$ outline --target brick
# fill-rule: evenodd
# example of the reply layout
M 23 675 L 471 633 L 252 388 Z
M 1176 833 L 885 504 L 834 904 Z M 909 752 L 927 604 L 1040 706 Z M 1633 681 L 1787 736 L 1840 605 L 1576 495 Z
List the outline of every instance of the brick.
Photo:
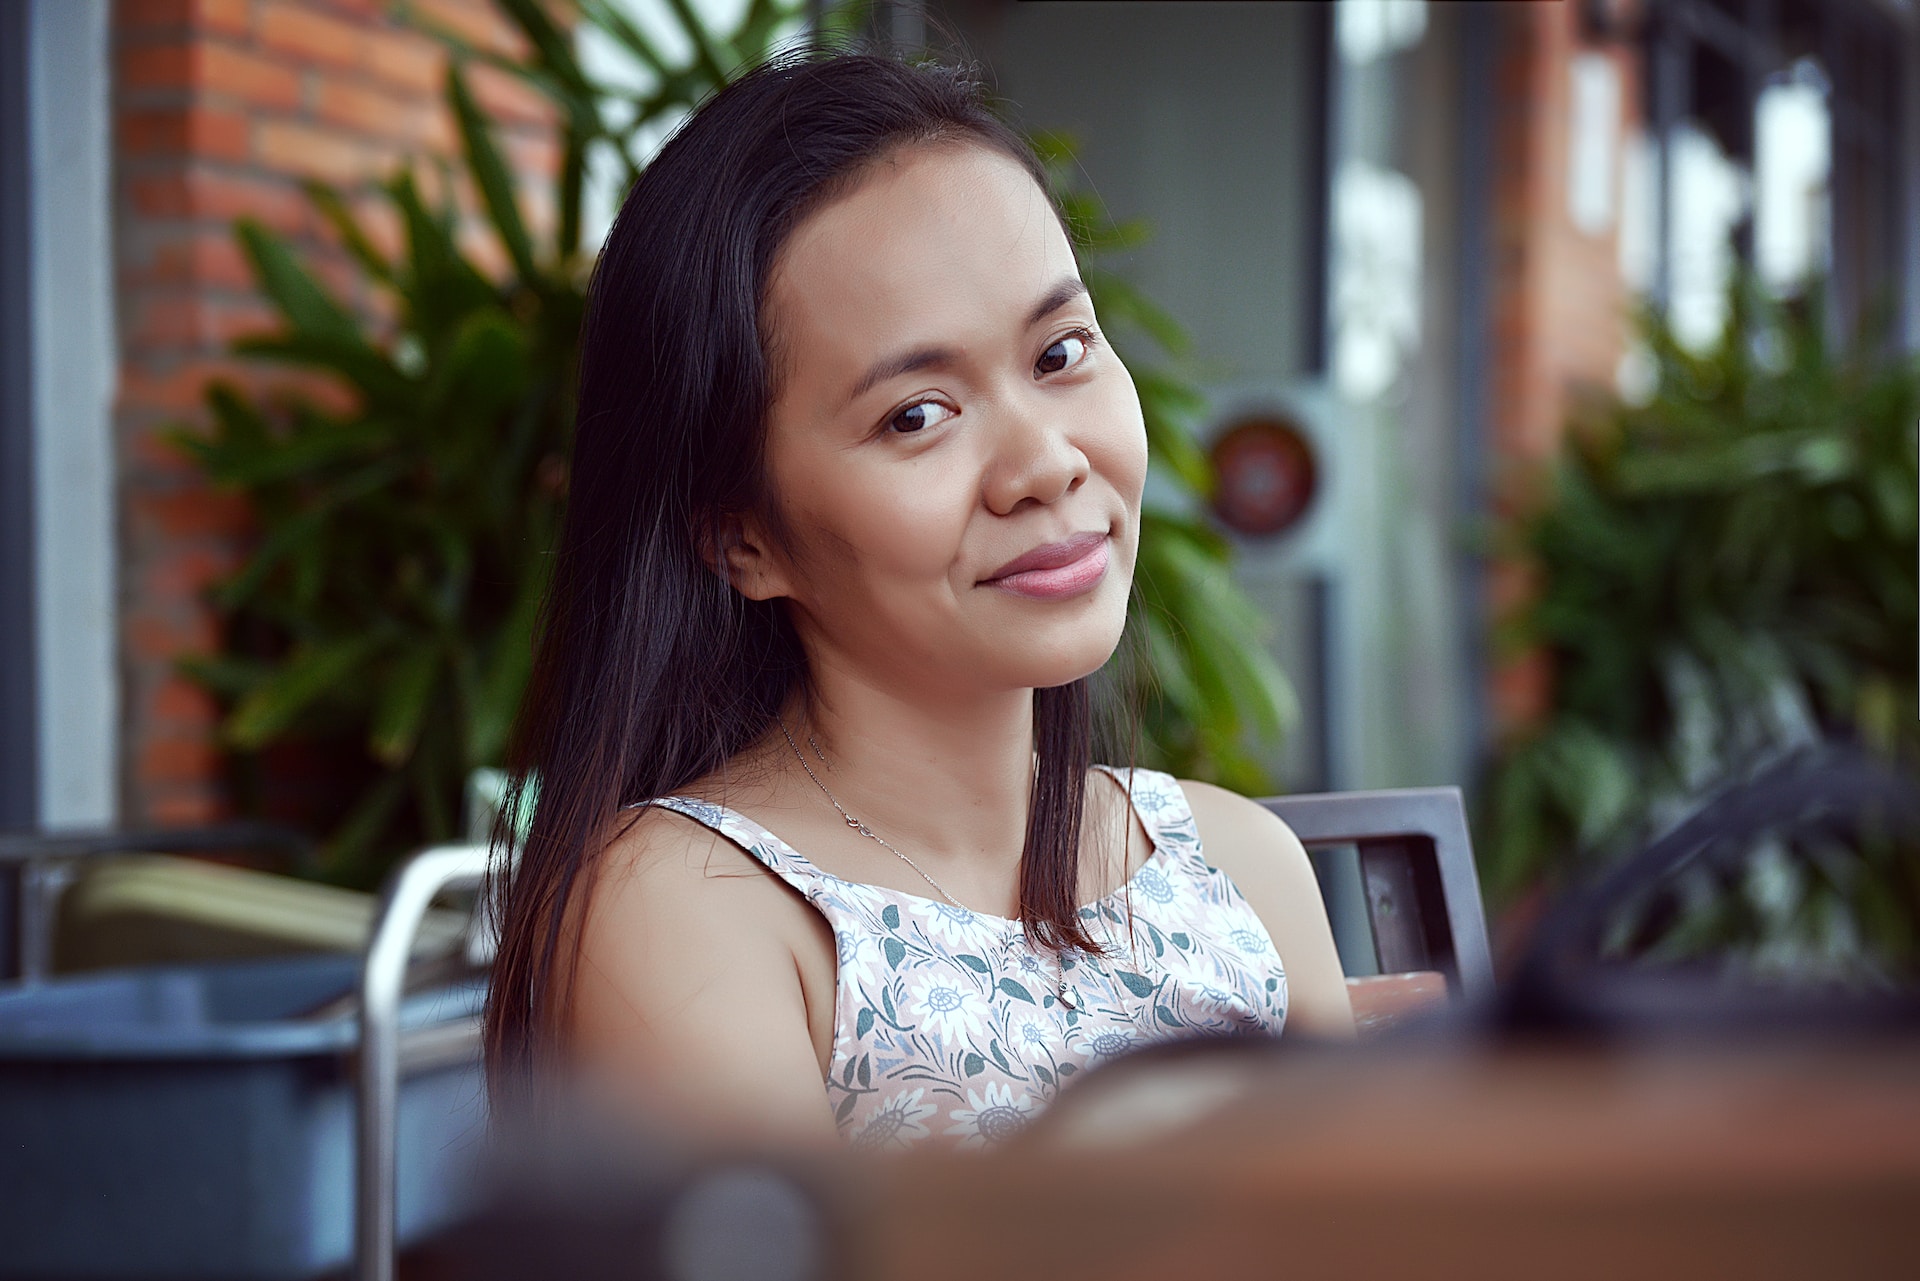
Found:
M 134 157 L 150 155 L 191 155 L 205 159 L 242 160 L 249 156 L 249 129 L 246 115 L 215 107 L 196 105 L 175 110 L 130 111 L 122 114 L 119 123 L 120 146 L 125 154 Z
M 285 173 L 314 177 L 341 186 L 382 178 L 391 166 L 390 151 L 363 142 L 336 129 L 325 129 L 286 121 L 262 120 L 254 128 L 253 155 L 268 168 Z
M 208 32 L 232 36 L 245 36 L 251 31 L 251 0 L 197 0 L 196 26 Z
M 207 42 L 201 45 L 201 84 L 209 94 L 234 100 L 247 106 L 292 110 L 302 105 L 302 84 L 298 70 L 285 62 L 257 55 L 225 43 Z
M 122 286 L 136 288 L 155 285 L 168 286 L 179 285 L 231 291 L 251 291 L 256 287 L 251 268 L 235 239 L 222 228 L 182 228 L 165 237 L 137 262 L 130 262 L 123 256 Z
M 182 619 L 163 617 L 149 608 L 138 614 L 129 611 L 124 618 L 123 637 L 132 656 L 138 659 L 156 660 L 170 665 L 181 654 L 210 652 L 217 643 L 217 629 L 209 611 L 201 608 L 190 617 Z
M 192 290 L 157 293 L 134 301 L 132 323 L 126 336 L 128 346 L 212 351 L 226 348 L 236 337 L 270 331 L 276 326 L 274 314 L 264 301 L 217 301 Z
M 163 492 L 141 493 L 130 496 L 128 506 L 131 529 L 138 535 L 163 539 L 154 545 L 169 548 L 210 537 L 228 538 L 245 533 L 252 525 L 251 511 L 245 499 L 237 493 L 212 488 L 203 482 L 191 488 L 171 488 Z
M 313 213 L 304 195 L 290 178 L 241 174 L 198 165 L 131 177 L 127 186 L 136 213 L 148 219 L 204 219 L 227 223 L 242 216 L 251 216 L 268 227 L 287 234 L 300 234 L 313 228 Z
M 364 64 L 369 50 L 368 42 L 361 28 L 353 22 L 331 17 L 292 0 L 271 0 L 258 10 L 257 38 L 261 48 L 285 54 L 296 60 L 345 68 L 358 68 Z
M 444 83 L 446 56 L 444 49 L 436 41 L 418 33 L 388 30 L 366 32 L 365 38 L 367 53 L 365 68 L 373 76 L 394 86 L 422 93 L 439 93 Z
M 184 29 L 195 24 L 198 6 L 196 0 L 118 0 L 114 14 L 114 25 L 122 31 L 143 32 L 159 29 L 169 30 Z
M 524 54 L 524 43 L 515 29 L 490 5 L 469 0 L 414 0 L 413 8 L 428 25 L 436 25 L 461 37 L 474 46 L 513 56 Z
M 314 115 L 321 121 L 341 125 L 370 136 L 444 152 L 454 147 L 454 128 L 441 107 L 430 100 L 400 96 L 335 77 L 320 79 L 313 104 Z
M 231 815 L 231 809 L 211 784 L 203 782 L 201 786 L 183 790 L 176 789 L 163 791 L 136 784 L 130 799 L 131 821 L 156 827 L 203 826 L 221 822 Z
M 211 693 L 201 686 L 183 677 L 176 677 L 163 682 L 148 701 L 147 709 L 156 724 L 176 729 L 198 726 L 210 729 L 219 723 L 219 709 Z
M 156 30 L 192 30 L 244 36 L 249 26 L 248 0 L 117 0 L 113 19 L 116 29 L 122 33 L 150 33 Z
M 198 52 L 203 46 L 198 44 L 169 41 L 164 43 L 135 44 L 122 48 L 118 61 L 118 88 L 124 91 L 191 90 L 198 77 Z
M 230 547 L 197 546 L 176 548 L 157 561 L 145 579 L 145 590 L 158 595 L 197 600 L 203 599 L 210 590 L 233 573 L 242 558 L 236 548 Z M 235 528 L 221 531 L 237 536 L 240 531 Z
M 468 80 L 476 102 L 489 117 L 500 122 L 539 125 L 551 125 L 557 118 L 556 110 L 548 98 L 521 79 L 499 69 L 483 65 L 473 65 L 468 72 Z

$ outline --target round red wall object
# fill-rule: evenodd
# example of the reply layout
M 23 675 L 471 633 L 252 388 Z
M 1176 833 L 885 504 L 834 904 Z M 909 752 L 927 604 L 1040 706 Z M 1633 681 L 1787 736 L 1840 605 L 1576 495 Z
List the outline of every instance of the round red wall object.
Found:
M 1263 536 L 1277 535 L 1297 523 L 1310 507 L 1317 488 L 1317 466 L 1313 452 L 1300 428 L 1288 419 L 1265 415 L 1238 420 L 1217 438 L 1210 452 L 1218 476 L 1213 508 L 1219 520 L 1229 528 L 1244 535 Z

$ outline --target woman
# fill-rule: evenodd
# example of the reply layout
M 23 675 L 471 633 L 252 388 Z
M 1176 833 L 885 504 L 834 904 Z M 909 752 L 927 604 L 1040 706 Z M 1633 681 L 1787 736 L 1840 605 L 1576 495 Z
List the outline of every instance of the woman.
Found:
M 542 784 L 518 869 L 498 901 L 504 930 L 487 1027 L 495 1099 L 562 1063 L 654 1115 L 756 1138 L 987 1142 L 1017 1127 L 1077 1073 L 1144 1041 L 1192 1031 L 1352 1033 L 1344 986 L 1312 874 L 1296 839 L 1258 805 L 1215 788 L 1141 771 L 1092 769 L 1087 679 L 1112 656 L 1124 628 L 1147 460 L 1141 412 L 1128 372 L 1105 344 L 1039 165 L 959 72 L 871 57 L 801 55 L 753 72 L 706 103 L 649 166 L 623 206 L 598 264 L 585 323 L 570 503 L 519 741 L 519 769 Z

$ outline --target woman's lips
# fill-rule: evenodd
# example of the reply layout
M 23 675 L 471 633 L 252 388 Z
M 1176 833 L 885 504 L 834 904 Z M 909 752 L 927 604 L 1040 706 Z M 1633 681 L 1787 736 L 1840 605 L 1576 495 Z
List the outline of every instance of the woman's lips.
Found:
M 1076 535 L 1061 542 L 1044 545 L 1004 565 L 982 583 L 1029 599 L 1048 600 L 1064 599 L 1087 592 L 1104 578 L 1109 564 L 1109 539 L 1105 532 Z

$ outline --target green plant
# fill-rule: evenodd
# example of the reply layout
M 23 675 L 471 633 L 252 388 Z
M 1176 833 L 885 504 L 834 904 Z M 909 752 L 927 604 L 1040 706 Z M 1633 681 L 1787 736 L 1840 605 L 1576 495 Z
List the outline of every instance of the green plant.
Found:
M 1652 319 L 1644 334 L 1658 367 L 1657 391 L 1644 405 L 1609 404 L 1572 429 L 1547 502 L 1507 531 L 1510 548 L 1538 570 L 1539 592 L 1508 633 L 1509 644 L 1545 648 L 1555 686 L 1546 719 L 1509 746 L 1491 776 L 1481 842 L 1490 893 L 1507 898 L 1532 882 L 1565 878 L 1643 839 L 1726 775 L 1779 750 L 1819 738 L 1851 738 L 1911 767 L 1920 757 L 1920 724 L 1916 724 L 1916 418 L 1920 416 L 1920 368 L 1867 338 L 1843 353 L 1831 349 L 1818 307 L 1770 302 L 1744 284 L 1735 288 L 1726 335 L 1710 352 L 1690 353 Z M 1793 938 L 1850 946 L 1843 934 L 1892 956 L 1911 954 L 1920 922 L 1920 865 L 1891 847 L 1802 861 L 1784 882 L 1778 868 L 1735 893 L 1769 898 L 1761 923 L 1775 946 Z
M 564 498 L 577 334 L 591 253 L 583 231 L 589 169 L 608 164 L 629 184 L 643 166 L 643 143 L 742 68 L 764 58 L 799 15 L 799 0 L 753 0 L 732 33 L 710 31 L 685 0 L 669 0 L 690 54 L 673 61 L 610 0 L 576 0 L 576 16 L 641 70 L 641 87 L 619 88 L 590 73 L 542 0 L 495 0 L 520 35 L 526 54 L 509 58 L 438 32 L 453 52 L 445 95 L 461 137 L 460 166 L 507 266 L 494 276 L 463 246 L 450 173 L 441 172 L 433 200 L 411 169 L 385 183 L 382 195 L 405 231 L 401 251 L 383 255 L 342 194 L 315 183 L 308 191 L 390 324 L 372 323 L 330 293 L 284 241 L 246 220 L 236 230 L 281 329 L 237 343 L 240 354 L 313 370 L 349 391 L 350 408 L 334 411 L 293 395 L 251 398 L 227 382 L 209 387 L 210 426 L 174 434 L 215 483 L 245 494 L 258 519 L 259 540 L 247 562 L 214 595 L 227 624 L 224 652 L 189 660 L 188 670 L 226 700 L 225 743 L 245 754 L 290 737 L 325 738 L 364 756 L 371 780 L 330 836 L 326 875 L 366 884 L 410 844 L 452 835 L 464 777 L 498 760 L 530 666 L 529 639 Z M 1142 533 L 1141 576 L 1154 684 L 1146 686 L 1148 744 L 1166 762 L 1253 788 L 1261 781 L 1243 745 L 1249 732 L 1278 732 L 1289 691 L 1258 641 L 1257 615 L 1226 577 L 1227 546 L 1196 523 L 1154 513 Z M 530 218 L 468 79 L 477 62 L 533 85 L 555 105 L 561 158 L 546 229 Z M 1198 399 L 1176 379 L 1144 363 L 1134 367 L 1157 460 L 1177 484 L 1204 491 L 1208 469 L 1184 427 Z M 1175 325 L 1110 272 L 1089 276 L 1098 308 L 1176 353 L 1184 343 Z M 1136 234 L 1108 223 L 1084 197 L 1068 193 L 1069 207 L 1093 253 Z

